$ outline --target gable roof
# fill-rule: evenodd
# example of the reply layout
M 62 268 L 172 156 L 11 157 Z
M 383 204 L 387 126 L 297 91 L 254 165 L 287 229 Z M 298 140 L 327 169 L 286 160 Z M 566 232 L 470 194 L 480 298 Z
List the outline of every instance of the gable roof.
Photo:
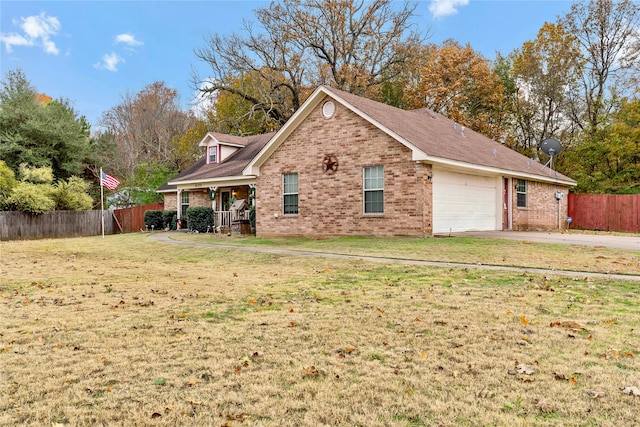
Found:
M 414 160 L 483 172 L 496 173 L 567 185 L 576 185 L 575 181 L 495 141 L 469 129 L 465 129 L 442 115 L 425 108 L 411 111 L 404 110 L 325 86 L 320 86 L 313 93 L 245 168 L 244 174 L 258 175 L 260 167 L 277 148 L 310 113 L 321 102 L 328 96 L 412 150 Z
M 216 132 L 208 132 L 202 139 L 198 146 L 206 146 L 208 141 L 212 141 L 216 143 L 219 143 L 227 145 L 244 147 L 250 142 L 249 137 L 243 137 L 234 135 L 224 134 Z
M 215 138 L 221 141 L 230 142 L 238 145 L 242 145 L 243 147 L 225 159 L 220 163 L 213 163 L 207 164 L 205 155 L 192 165 L 173 178 L 167 183 L 157 189 L 158 192 L 173 190 L 180 184 L 192 184 L 211 181 L 227 179 L 231 177 L 244 178 L 242 172 L 247 165 L 272 137 L 273 133 L 242 137 L 220 134 L 223 138 Z M 227 137 L 231 137 L 232 141 L 228 141 Z

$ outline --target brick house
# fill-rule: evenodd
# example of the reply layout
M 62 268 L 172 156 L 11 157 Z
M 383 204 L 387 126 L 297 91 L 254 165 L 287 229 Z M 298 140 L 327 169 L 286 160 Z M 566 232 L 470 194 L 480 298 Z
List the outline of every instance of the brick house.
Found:
M 294 236 L 399 235 L 422 236 L 472 230 L 537 230 L 563 228 L 567 212 L 567 192 L 576 182 L 492 140 L 463 127 L 428 109 L 406 111 L 321 85 L 279 131 L 271 136 L 257 136 L 238 149 L 245 165 L 238 177 L 255 186 L 256 228 L 258 236 Z M 197 191 L 188 169 L 169 183 L 184 191 Z M 226 137 L 212 134 L 214 140 L 200 142 L 204 146 L 221 145 Z M 165 206 L 170 209 L 172 197 L 179 197 L 174 189 L 165 193 Z M 222 169 L 225 159 L 210 169 Z

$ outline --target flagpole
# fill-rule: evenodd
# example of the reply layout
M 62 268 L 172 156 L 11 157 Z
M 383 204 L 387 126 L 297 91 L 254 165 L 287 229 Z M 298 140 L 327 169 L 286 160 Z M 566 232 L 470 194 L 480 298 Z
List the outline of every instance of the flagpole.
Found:
M 102 235 L 103 240 L 104 238 L 104 195 L 103 176 L 103 172 L 101 167 L 100 170 L 100 179 L 101 199 L 101 215 Z

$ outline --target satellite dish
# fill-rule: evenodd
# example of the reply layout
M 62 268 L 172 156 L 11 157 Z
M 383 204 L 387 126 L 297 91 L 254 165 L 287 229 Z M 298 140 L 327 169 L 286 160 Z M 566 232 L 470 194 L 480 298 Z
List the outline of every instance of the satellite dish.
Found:
M 563 148 L 561 143 L 557 140 L 553 138 L 549 138 L 542 141 L 540 148 L 542 151 L 550 157 L 549 161 L 542 168 L 543 170 L 546 166 L 550 166 L 551 170 L 553 168 L 552 164 L 554 156 L 559 154 Z

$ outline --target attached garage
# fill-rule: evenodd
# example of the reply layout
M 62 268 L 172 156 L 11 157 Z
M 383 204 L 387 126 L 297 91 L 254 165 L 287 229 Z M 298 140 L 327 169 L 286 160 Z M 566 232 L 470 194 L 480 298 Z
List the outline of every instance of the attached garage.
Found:
M 468 231 L 488 231 L 501 229 L 499 221 L 501 211 L 499 205 L 501 190 L 500 184 L 501 180 L 497 177 L 481 176 L 466 174 L 434 168 L 433 173 L 433 234 Z

